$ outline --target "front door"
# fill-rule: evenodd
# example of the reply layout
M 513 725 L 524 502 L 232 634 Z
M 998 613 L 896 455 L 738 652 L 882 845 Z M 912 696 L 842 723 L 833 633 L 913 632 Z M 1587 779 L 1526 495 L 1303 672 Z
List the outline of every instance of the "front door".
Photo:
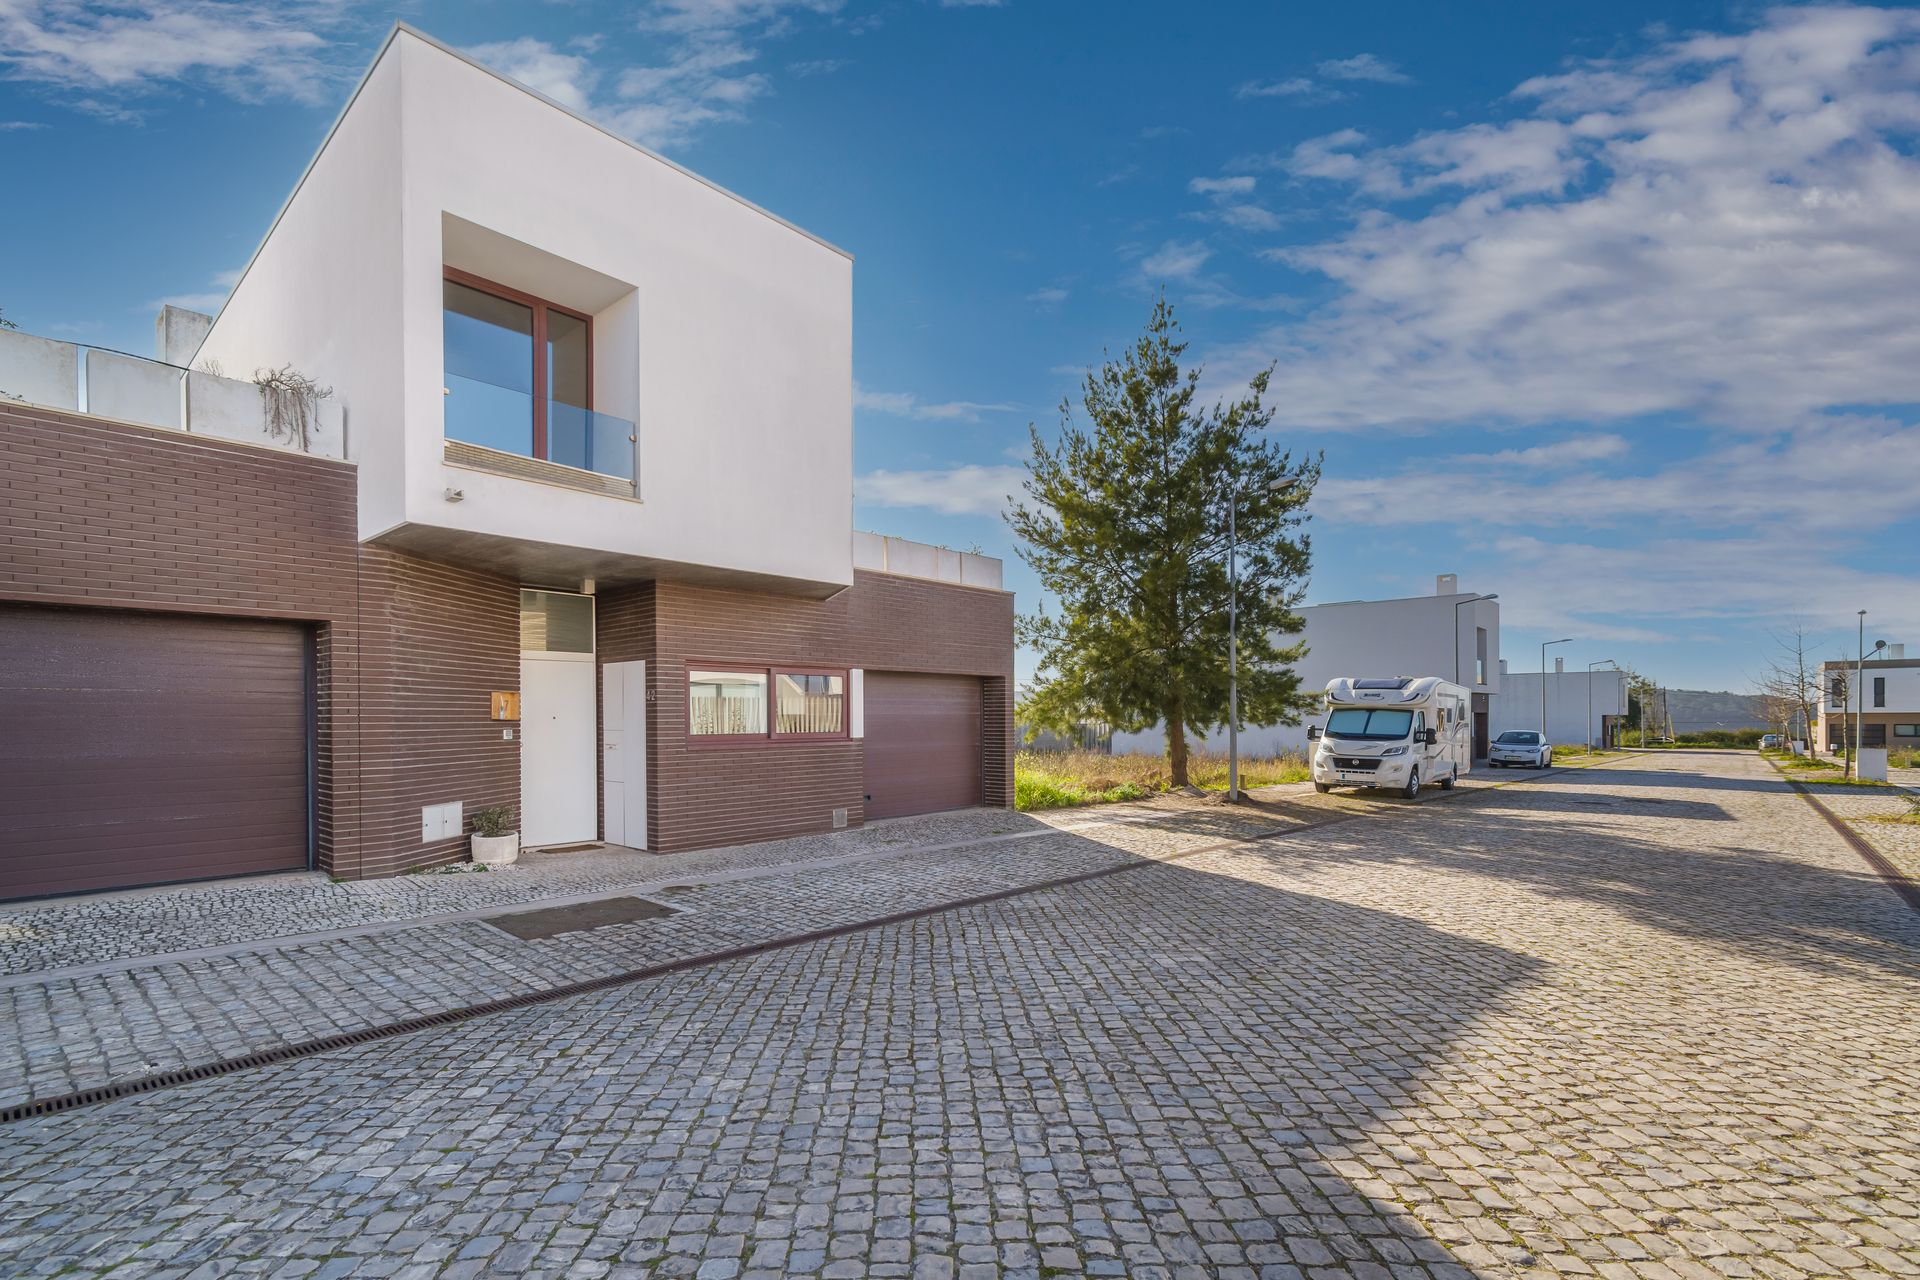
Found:
M 596 840 L 595 667 L 592 654 L 523 652 L 521 665 L 522 721 L 521 837 L 523 845 L 534 847 L 592 842 Z
M 642 661 L 607 663 L 602 668 L 602 702 L 603 823 L 605 842 L 637 849 L 647 848 L 646 811 L 646 663 Z

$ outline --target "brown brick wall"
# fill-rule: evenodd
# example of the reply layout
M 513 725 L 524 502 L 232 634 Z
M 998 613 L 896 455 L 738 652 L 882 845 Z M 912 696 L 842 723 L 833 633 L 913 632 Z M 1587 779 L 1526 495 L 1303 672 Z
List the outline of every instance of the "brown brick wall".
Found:
M 519 800 L 519 735 L 508 741 L 488 715 L 491 691 L 519 689 L 518 582 L 357 543 L 354 467 L 336 461 L 22 406 L 0 405 L 0 600 L 302 620 L 313 625 L 316 660 L 317 862 L 345 879 L 385 875 L 463 857 L 466 838 L 423 844 L 419 828 L 422 806 L 456 800 L 473 809 Z M 687 742 L 685 680 L 687 661 L 806 664 L 981 676 L 985 722 L 985 802 L 1011 804 L 1012 597 L 1000 593 L 861 572 L 852 589 L 826 602 L 661 583 L 603 593 L 598 602 L 600 661 L 648 660 L 650 847 L 667 851 L 828 830 L 836 807 L 860 824 L 864 766 L 859 740 L 716 746 Z
M 492 691 L 520 689 L 518 581 L 429 561 L 374 546 L 361 548 L 362 625 L 359 734 L 363 834 L 361 863 L 340 873 L 355 877 L 378 876 L 460 860 L 467 855 L 467 836 L 425 844 L 420 837 L 421 808 L 461 800 L 467 813 L 494 804 L 519 805 L 520 770 L 518 725 L 490 719 Z
M 351 711 L 356 701 L 353 622 L 356 610 L 356 475 L 347 463 L 0 401 L 0 599 L 14 602 L 140 609 L 308 621 L 315 630 L 318 758 L 317 858 L 324 870 L 357 858 Z
M 685 684 L 688 661 L 760 665 L 815 664 L 872 670 L 976 675 L 984 678 L 986 803 L 1011 804 L 1013 605 L 1011 595 L 862 571 L 853 588 L 826 602 L 662 583 L 602 603 L 602 661 L 647 657 L 652 698 L 649 709 L 649 827 L 651 848 L 664 852 L 830 830 L 832 810 L 846 808 L 850 826 L 861 824 L 864 783 L 863 746 L 859 740 L 714 745 L 688 740 Z M 633 617 L 652 596 L 652 635 Z

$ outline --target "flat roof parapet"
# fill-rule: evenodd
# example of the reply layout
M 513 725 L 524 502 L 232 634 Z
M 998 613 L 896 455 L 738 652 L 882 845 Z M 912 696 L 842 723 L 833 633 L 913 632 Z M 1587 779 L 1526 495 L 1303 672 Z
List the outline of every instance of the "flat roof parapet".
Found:
M 869 532 L 855 531 L 853 535 L 853 562 L 856 569 L 925 579 L 994 590 L 1002 590 L 1002 561 L 997 558 Z

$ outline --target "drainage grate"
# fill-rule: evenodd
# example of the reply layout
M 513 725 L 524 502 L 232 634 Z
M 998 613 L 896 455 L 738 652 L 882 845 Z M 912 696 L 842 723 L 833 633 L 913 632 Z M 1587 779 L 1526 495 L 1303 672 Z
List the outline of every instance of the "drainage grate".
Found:
M 1223 840 L 1158 859 L 1118 865 L 842 925 L 729 948 L 624 972 L 301 1042 L 0 1108 L 0 1125 L 52 1115 L 190 1083 L 563 1000 L 795 946 L 808 944 L 1169 864 L 1221 850 L 1257 845 L 1360 819 L 1360 812 L 1332 812 L 1323 820 L 1251 837 Z M 1514 784 L 1499 784 L 1478 790 L 1436 793 L 1428 803 L 1468 804 Z M 1547 778 L 1563 769 L 1534 776 Z
M 483 922 L 523 940 L 538 940 L 568 933 L 592 930 L 612 925 L 637 922 L 675 914 L 672 909 L 644 899 L 629 896 L 608 898 L 502 915 L 484 917 Z

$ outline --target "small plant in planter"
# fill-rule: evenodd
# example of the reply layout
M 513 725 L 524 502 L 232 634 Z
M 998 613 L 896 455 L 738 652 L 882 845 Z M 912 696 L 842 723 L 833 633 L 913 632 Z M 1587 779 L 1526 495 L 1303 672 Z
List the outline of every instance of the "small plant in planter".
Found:
M 471 816 L 472 833 L 471 842 L 471 855 L 474 863 L 487 865 L 506 865 L 516 862 L 519 849 L 519 837 L 514 825 L 514 813 L 511 806 L 499 805 L 476 810 Z

